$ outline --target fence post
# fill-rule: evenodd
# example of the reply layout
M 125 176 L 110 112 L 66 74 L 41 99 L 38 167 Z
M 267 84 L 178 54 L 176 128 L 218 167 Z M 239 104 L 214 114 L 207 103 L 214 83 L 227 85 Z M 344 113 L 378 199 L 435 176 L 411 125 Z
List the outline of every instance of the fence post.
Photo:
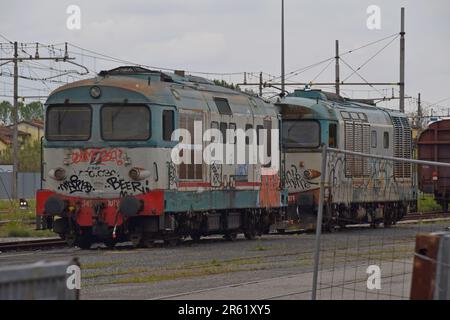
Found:
M 325 183 L 326 174 L 327 154 L 327 145 L 323 143 L 322 148 L 322 163 L 321 168 L 320 191 L 318 209 L 317 219 L 316 226 L 316 232 L 314 254 L 314 268 L 313 277 L 312 294 L 311 299 L 316 301 L 316 296 L 318 276 L 319 269 L 320 247 L 320 241 L 322 228 L 323 214 L 324 203 Z

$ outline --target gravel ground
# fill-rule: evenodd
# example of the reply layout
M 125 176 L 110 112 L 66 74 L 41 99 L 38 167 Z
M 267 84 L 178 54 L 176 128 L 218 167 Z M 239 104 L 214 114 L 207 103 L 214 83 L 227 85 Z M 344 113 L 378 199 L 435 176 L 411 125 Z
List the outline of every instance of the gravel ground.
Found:
M 308 280 L 313 269 L 314 233 L 284 235 L 265 235 L 257 240 L 251 241 L 245 240 L 242 235 L 232 242 L 226 241 L 219 237 L 208 237 L 197 243 L 188 240 L 176 247 L 166 247 L 161 244 L 149 249 L 135 249 L 128 246 L 118 246 L 112 250 L 98 246 L 85 251 L 74 248 L 69 248 L 40 251 L 7 252 L 0 254 L 0 266 L 35 262 L 41 260 L 51 261 L 78 258 L 82 267 L 82 282 L 81 299 L 144 299 L 175 298 L 180 294 L 207 290 L 213 299 L 216 288 L 230 287 L 234 287 L 251 282 L 262 282 L 279 277 L 308 275 Z M 449 222 L 398 225 L 391 228 L 372 229 L 365 227 L 351 228 L 323 235 L 321 250 L 321 269 L 325 279 L 339 274 L 344 270 L 355 270 L 376 263 L 383 264 L 385 269 L 396 263 L 395 270 L 403 269 L 404 273 L 410 274 L 416 233 L 421 232 L 441 231 L 449 226 Z M 252 295 L 240 297 L 230 294 L 229 299 L 244 298 L 252 298 Z M 310 290 L 306 280 L 303 285 L 305 290 Z M 324 288 L 329 284 L 321 283 Z M 185 298 L 186 294 L 179 297 Z

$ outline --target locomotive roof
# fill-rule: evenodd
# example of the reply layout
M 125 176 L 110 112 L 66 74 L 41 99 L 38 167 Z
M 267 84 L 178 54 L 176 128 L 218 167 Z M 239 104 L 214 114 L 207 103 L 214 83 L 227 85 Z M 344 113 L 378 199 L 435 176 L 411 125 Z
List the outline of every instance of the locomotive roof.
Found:
M 129 103 L 148 103 L 175 106 L 180 109 L 218 111 L 216 106 L 213 102 L 214 98 L 227 98 L 233 114 L 269 114 L 275 116 L 276 112 L 274 107 L 260 98 L 249 95 L 245 93 L 220 86 L 207 79 L 182 73 L 172 73 L 152 70 L 137 66 L 122 66 L 111 70 L 100 72 L 97 77 L 78 81 L 61 86 L 52 92 L 47 100 L 46 104 L 64 103 L 68 101 L 72 103 L 87 103 L 90 99 L 92 103 L 123 103 L 125 94 Z M 89 89 L 94 86 L 99 86 L 104 94 L 97 99 L 92 99 L 89 94 Z
M 296 90 L 284 98 L 277 104 L 282 111 L 284 117 L 295 117 L 300 115 L 305 119 L 312 119 L 335 120 L 342 117 L 342 112 L 361 112 L 366 114 L 369 118 L 369 122 L 383 123 L 390 120 L 385 116 L 405 117 L 405 115 L 396 110 L 392 110 L 361 102 L 361 101 L 344 98 L 334 93 L 317 90 Z

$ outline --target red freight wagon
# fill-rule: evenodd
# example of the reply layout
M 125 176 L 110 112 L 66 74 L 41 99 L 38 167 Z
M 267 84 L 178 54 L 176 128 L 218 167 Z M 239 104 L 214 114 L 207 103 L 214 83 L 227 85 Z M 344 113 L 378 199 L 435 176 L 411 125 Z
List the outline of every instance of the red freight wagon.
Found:
M 423 160 L 450 163 L 450 119 L 446 119 L 430 123 L 427 129 L 422 132 L 418 138 L 418 159 Z M 430 193 L 434 194 L 435 200 L 442 205 L 445 212 L 448 212 L 448 204 L 450 200 L 450 168 L 446 167 L 429 166 L 425 165 L 419 165 L 418 171 L 419 185 L 420 190 L 425 193 Z

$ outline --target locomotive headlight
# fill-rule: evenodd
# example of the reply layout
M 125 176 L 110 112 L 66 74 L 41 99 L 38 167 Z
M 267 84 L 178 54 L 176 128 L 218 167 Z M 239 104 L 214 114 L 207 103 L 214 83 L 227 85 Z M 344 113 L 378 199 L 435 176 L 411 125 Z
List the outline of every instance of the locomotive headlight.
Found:
M 94 86 L 90 88 L 90 94 L 92 98 L 96 99 L 100 97 L 101 95 L 101 90 L 98 86 Z
M 140 168 L 134 167 L 129 172 L 129 177 L 134 180 L 142 180 L 149 177 L 150 176 L 150 172 L 146 170 Z
M 56 168 L 58 169 L 53 169 L 48 172 L 48 175 L 52 178 L 59 181 L 64 180 L 66 177 L 66 170 L 62 168 Z

